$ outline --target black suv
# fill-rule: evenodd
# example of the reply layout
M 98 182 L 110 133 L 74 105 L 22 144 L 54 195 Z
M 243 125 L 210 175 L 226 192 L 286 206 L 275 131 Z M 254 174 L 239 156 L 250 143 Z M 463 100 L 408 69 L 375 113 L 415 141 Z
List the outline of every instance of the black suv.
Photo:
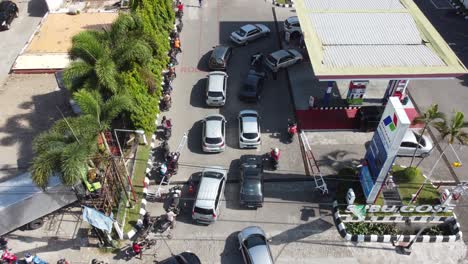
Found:
M 241 206 L 256 208 L 262 207 L 264 199 L 263 192 L 263 172 L 262 159 L 260 156 L 250 155 L 243 155 L 240 159 L 241 184 L 240 191 L 240 202 Z
M 18 17 L 19 11 L 19 10 L 17 6 L 14 2 L 10 1 L 3 1 L 1 2 L 0 3 L 0 27 L 5 30 L 6 29 L 7 31 L 10 27 L 11 23 L 15 17 Z
M 220 45 L 215 47 L 214 48 L 209 59 L 208 66 L 210 70 L 226 70 L 228 62 L 231 56 L 232 52 L 232 48 L 228 46 Z
M 258 72 L 254 70 L 249 70 L 249 72 L 239 93 L 239 96 L 240 100 L 253 103 L 257 102 L 260 98 L 260 93 L 262 92 L 264 83 L 265 76 L 265 72 Z

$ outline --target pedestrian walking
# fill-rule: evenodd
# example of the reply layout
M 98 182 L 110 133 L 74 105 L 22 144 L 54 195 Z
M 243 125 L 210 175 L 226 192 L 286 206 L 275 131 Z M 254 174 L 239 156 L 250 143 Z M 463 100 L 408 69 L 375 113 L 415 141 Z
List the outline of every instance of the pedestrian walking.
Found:
M 202 0 L 199 0 L 199 6 L 201 9 L 202 5 Z

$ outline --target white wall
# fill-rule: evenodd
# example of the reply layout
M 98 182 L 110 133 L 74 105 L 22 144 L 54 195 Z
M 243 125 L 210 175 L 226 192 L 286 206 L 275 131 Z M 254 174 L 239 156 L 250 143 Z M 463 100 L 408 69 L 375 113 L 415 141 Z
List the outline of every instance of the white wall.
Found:
M 47 4 L 49 12 L 50 11 L 54 11 L 60 8 L 63 3 L 63 0 L 45 0 Z

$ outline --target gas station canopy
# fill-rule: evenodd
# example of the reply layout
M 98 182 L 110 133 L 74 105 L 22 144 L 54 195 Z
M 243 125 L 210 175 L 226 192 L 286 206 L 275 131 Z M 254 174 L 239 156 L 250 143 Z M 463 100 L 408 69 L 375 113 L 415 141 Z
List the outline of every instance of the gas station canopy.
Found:
M 466 68 L 432 25 L 415 4 L 412 0 L 296 0 L 295 4 L 307 48 L 314 72 L 319 80 L 356 79 L 383 79 L 448 78 L 460 76 L 468 73 Z

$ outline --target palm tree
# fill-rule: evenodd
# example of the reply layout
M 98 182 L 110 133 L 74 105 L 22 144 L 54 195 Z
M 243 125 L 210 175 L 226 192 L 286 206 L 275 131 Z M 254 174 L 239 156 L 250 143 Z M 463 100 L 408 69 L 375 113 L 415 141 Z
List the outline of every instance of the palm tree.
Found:
M 56 122 L 51 129 L 35 138 L 33 142 L 33 149 L 35 156 L 33 159 L 31 168 L 32 180 L 40 187 L 44 189 L 47 187 L 50 177 L 56 173 L 58 174 L 65 185 L 72 185 L 76 183 L 86 171 L 88 162 L 91 156 L 95 154 L 97 150 L 96 137 L 97 127 L 93 125 L 91 118 L 87 116 L 74 117 L 76 118 L 63 119 Z
M 73 94 L 74 99 L 80 108 L 82 112 L 82 114 L 89 117 L 97 128 L 98 132 L 105 143 L 106 148 L 109 152 L 109 148 L 105 140 L 104 131 L 109 130 L 112 121 L 125 109 L 131 106 L 131 100 L 127 95 L 123 94 L 117 94 L 113 95 L 105 101 L 103 99 L 100 93 L 96 91 L 88 91 L 83 89 Z
M 418 139 L 418 145 L 419 145 L 425 132 L 429 125 L 431 125 L 437 120 L 442 119 L 445 117 L 444 113 L 438 111 L 438 104 L 432 104 L 422 115 L 417 117 L 413 120 L 413 124 L 424 124 L 424 126 Z M 417 148 L 415 148 L 409 167 L 411 167 L 415 158 L 416 152 L 417 152 Z
M 411 202 L 415 201 L 427 182 L 430 178 L 435 168 L 440 160 L 444 154 L 448 146 L 451 146 L 456 141 L 465 146 L 468 142 L 468 133 L 462 129 L 468 128 L 468 122 L 464 122 L 464 114 L 461 112 L 455 112 L 449 125 L 445 117 L 443 121 L 435 122 L 434 127 L 439 131 L 441 140 L 447 140 L 447 144 L 444 148 L 441 154 L 436 162 L 433 166 L 428 176 L 423 183 L 416 193 L 414 197 Z
M 103 32 L 93 31 L 92 30 L 80 32 L 72 38 L 72 47 L 69 52 L 71 59 L 74 60 L 68 68 L 64 72 L 64 80 L 65 86 L 73 92 L 83 88 L 90 90 L 99 90 L 105 93 L 116 93 L 119 88 L 117 79 L 118 73 L 116 65 L 112 59 L 106 36 Z

